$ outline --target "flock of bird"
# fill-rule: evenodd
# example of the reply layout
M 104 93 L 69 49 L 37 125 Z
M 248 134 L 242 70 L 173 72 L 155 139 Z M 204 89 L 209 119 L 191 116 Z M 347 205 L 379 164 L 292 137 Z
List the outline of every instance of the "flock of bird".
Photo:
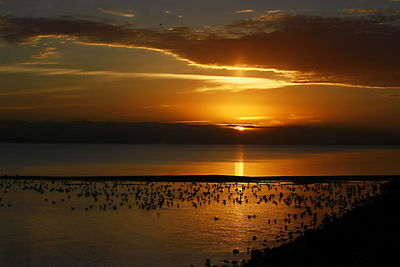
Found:
M 244 220 L 263 220 L 266 226 L 279 226 L 279 232 L 276 232 L 274 241 L 252 236 L 252 240 L 261 242 L 265 247 L 280 244 L 301 235 L 309 228 L 315 228 L 326 221 L 339 217 L 362 201 L 374 195 L 381 193 L 382 182 L 339 182 L 303 184 L 278 182 L 238 183 L 172 182 L 141 182 L 119 181 L 75 181 L 61 180 L 55 181 L 22 179 L 17 178 L 13 179 L 0 179 L 0 208 L 12 208 L 16 206 L 9 201 L 9 195 L 22 191 L 34 192 L 43 196 L 43 205 L 57 206 L 61 205 L 71 212 L 87 212 L 91 211 L 104 212 L 108 211 L 117 212 L 122 209 L 138 209 L 144 212 L 153 210 L 186 208 L 195 209 L 219 204 L 223 208 L 229 208 L 233 205 L 264 205 L 267 211 L 268 206 L 290 211 L 282 217 L 276 218 L 269 218 L 254 214 L 247 214 Z M 223 221 L 222 213 L 213 215 L 210 220 Z M 252 250 L 248 247 L 246 251 L 233 250 L 233 254 L 248 253 Z M 208 260 L 205 266 L 211 266 Z M 235 265 L 237 261 L 229 262 Z M 226 260 L 223 264 L 229 264 Z

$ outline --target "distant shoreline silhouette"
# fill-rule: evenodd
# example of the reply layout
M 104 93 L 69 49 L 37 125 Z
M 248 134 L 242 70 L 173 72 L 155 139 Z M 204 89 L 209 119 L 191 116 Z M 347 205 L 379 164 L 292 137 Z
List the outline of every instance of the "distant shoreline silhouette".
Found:
M 50 122 L 0 121 L 0 143 L 62 143 L 127 144 L 252 144 L 275 145 L 400 145 L 400 133 L 394 132 L 382 132 L 371 130 L 331 127 L 292 126 L 274 127 L 254 127 L 247 131 L 236 131 L 233 126 L 203 125 L 196 125 L 180 123 L 158 123 L 148 122 L 134 123 L 78 121 L 74 122 Z

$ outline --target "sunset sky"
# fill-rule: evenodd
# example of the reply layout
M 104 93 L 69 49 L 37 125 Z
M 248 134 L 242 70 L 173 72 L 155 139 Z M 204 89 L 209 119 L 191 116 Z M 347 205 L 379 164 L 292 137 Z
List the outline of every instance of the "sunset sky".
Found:
M 0 0 L 0 120 L 53 121 L 81 120 L 131 122 L 181 122 L 199 124 L 230 124 L 264 126 L 309 125 L 369 128 L 400 131 L 400 0 L 338 0 L 334 1 L 298 0 L 203 0 L 199 1 L 137 0 Z

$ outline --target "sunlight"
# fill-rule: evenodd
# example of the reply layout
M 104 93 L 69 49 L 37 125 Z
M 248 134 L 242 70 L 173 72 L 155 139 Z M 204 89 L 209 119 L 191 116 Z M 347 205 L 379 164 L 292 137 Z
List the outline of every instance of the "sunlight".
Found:
M 237 161 L 239 162 L 235 162 L 235 176 L 244 176 L 244 162 L 242 161 Z
M 235 163 L 235 176 L 244 176 L 244 161 L 243 146 L 240 145 L 239 148 L 237 156 L 237 161 Z
M 237 126 L 233 128 L 236 130 L 239 131 L 243 131 L 246 129 L 242 126 Z

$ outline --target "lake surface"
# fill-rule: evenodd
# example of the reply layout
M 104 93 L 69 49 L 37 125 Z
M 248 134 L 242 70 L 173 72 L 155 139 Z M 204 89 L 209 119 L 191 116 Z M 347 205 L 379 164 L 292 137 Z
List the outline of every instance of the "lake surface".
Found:
M 0 266 L 169 266 L 174 267 L 187 266 L 204 266 L 207 258 L 219 266 L 248 259 L 251 250 L 277 246 L 302 235 L 305 230 L 318 227 L 322 221 L 334 216 L 340 216 L 356 205 L 359 201 L 380 193 L 383 182 L 352 182 L 301 184 L 271 182 L 265 183 L 199 183 L 195 182 L 177 183 L 159 182 L 153 183 L 135 182 L 41 181 L 17 179 L 0 179 Z
M 400 147 L 326 146 L 268 146 L 246 145 L 97 145 L 69 144 L 0 144 L 0 175 L 6 175 L 87 176 L 119 176 L 152 175 L 205 175 L 210 174 L 248 176 L 286 176 L 331 175 L 367 175 L 400 174 Z
M 183 266 L 204 266 L 206 259 L 219 266 L 228 265 L 250 258 L 250 250 L 278 246 L 303 234 L 306 229 L 316 228 L 325 220 L 344 214 L 364 199 L 380 193 L 383 181 L 357 181 L 303 184 L 268 181 L 256 183 L 214 183 L 194 182 L 160 182 L 60 180 L 33 180 L 10 177 L 0 180 L 0 266 Z M 379 175 L 400 173 L 400 147 L 348 147 L 205 145 L 128 145 L 0 144 L 0 175 L 72 176 L 199 175 L 274 176 L 340 175 Z

